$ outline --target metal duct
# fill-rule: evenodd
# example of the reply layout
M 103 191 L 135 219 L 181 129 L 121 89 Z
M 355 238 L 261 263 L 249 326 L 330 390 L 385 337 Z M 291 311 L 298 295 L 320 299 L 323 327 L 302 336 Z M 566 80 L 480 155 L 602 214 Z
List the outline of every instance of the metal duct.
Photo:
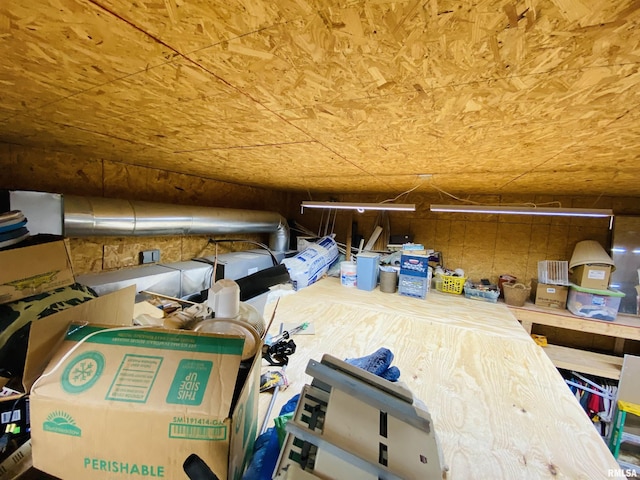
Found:
M 172 235 L 198 235 L 244 233 L 270 233 L 270 248 L 277 252 L 287 251 L 289 246 L 289 229 L 286 219 L 278 213 L 265 211 L 177 205 L 94 197 L 85 197 L 64 195 L 64 234 L 69 237 L 90 236 L 149 236 Z

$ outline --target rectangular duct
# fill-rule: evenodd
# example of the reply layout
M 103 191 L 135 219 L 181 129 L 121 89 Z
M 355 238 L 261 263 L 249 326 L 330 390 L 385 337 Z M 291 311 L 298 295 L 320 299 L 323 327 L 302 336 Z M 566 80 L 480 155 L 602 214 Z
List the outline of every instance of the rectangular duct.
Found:
M 264 269 L 274 266 L 274 261 L 270 254 L 265 250 L 254 249 L 244 251 L 224 253 L 217 255 L 216 280 L 223 278 L 234 280 L 245 277 Z M 213 255 L 194 259 L 194 261 L 206 263 L 212 265 L 214 264 L 216 257 Z M 282 252 L 274 252 L 278 263 L 285 257 Z
M 135 284 L 137 293 L 143 290 L 149 291 L 178 298 L 184 298 L 207 289 L 211 286 L 215 256 L 208 256 L 188 261 L 152 265 L 101 273 L 81 275 L 76 277 L 76 282 L 92 287 L 100 296 L 121 289 Z M 246 250 L 248 251 L 232 252 L 218 255 L 218 263 L 216 269 L 216 280 L 223 278 L 236 280 L 273 266 L 273 260 L 270 254 L 265 250 Z M 280 261 L 284 254 L 276 253 L 276 259 Z M 137 295 L 136 301 L 141 301 L 145 295 Z

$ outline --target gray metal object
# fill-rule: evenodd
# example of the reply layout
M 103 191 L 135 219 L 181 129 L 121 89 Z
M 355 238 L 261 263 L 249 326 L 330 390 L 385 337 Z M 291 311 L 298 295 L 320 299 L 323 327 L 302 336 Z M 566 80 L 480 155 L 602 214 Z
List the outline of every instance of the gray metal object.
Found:
M 431 417 L 425 405 L 414 398 L 410 391 L 329 355 L 324 355 L 320 363 L 310 359 L 305 372 L 313 377 L 312 384 L 304 386 L 293 417 L 286 425 L 287 434 L 272 479 L 302 478 L 335 479 L 357 478 L 363 480 L 419 479 L 432 480 L 445 478 L 448 469 L 444 464 L 438 439 L 432 426 Z M 301 471 L 305 473 L 304 477 L 296 475 Z M 295 474 L 289 477 L 290 470 Z
M 336 457 L 341 459 L 380 480 L 405 480 L 401 477 L 396 475 L 386 467 L 369 461 L 345 449 L 326 440 L 320 435 L 308 429 L 301 428 L 293 422 L 286 422 L 285 427 L 286 431 L 302 441 L 310 443 Z
M 13 210 L 21 210 L 27 219 L 27 227 L 31 235 L 42 234 L 47 234 L 62 235 L 63 231 L 63 200 L 62 195 L 58 194 L 41 192 L 27 191 L 10 191 L 9 196 L 10 208 Z
M 95 197 L 84 197 L 64 195 L 64 234 L 71 237 L 86 236 L 143 236 L 166 235 L 194 235 L 248 233 L 270 233 L 270 249 L 280 252 L 287 251 L 289 244 L 289 229 L 285 218 L 275 212 L 177 205 Z
M 224 253 L 217 256 L 216 279 L 224 278 L 232 280 L 236 280 L 252 274 L 264 269 L 274 266 L 274 262 L 270 254 L 265 250 L 254 249 L 244 251 Z M 205 262 L 213 265 L 216 259 L 215 255 L 198 258 L 193 260 Z M 275 255 L 279 263 L 285 255 Z
M 313 386 L 317 385 L 321 388 L 326 385 L 343 391 L 366 404 L 383 411 L 387 412 L 405 423 L 428 433 L 431 429 L 430 421 L 424 417 L 417 415 L 412 403 L 408 403 L 404 397 L 387 388 L 382 388 L 383 382 L 378 386 L 366 381 L 375 376 L 365 371 L 360 372 L 360 378 L 350 375 L 355 370 L 346 368 L 336 368 L 332 365 L 338 364 L 337 359 L 331 359 L 332 364 L 321 363 L 314 360 L 309 361 L 305 373 L 314 377 Z M 390 398 L 394 398 L 397 400 L 390 403 Z
M 640 295 L 635 286 L 640 285 L 640 217 L 634 216 L 615 216 L 613 228 L 611 256 L 616 266 L 611 275 L 610 287 L 621 291 L 626 294 L 620 301 L 619 313 L 639 315 Z
M 213 263 L 216 257 L 208 257 L 208 262 L 191 260 L 172 263 L 166 263 L 100 273 L 80 275 L 76 277 L 76 282 L 92 287 L 99 295 L 103 295 L 135 284 L 137 295 L 141 290 L 145 290 L 177 298 L 182 298 L 199 293 L 211 287 L 213 278 Z M 271 256 L 264 250 L 250 250 L 239 252 L 232 252 L 219 255 L 216 275 L 217 279 L 225 278 L 235 280 L 272 266 L 273 262 Z M 262 315 L 268 294 L 263 294 L 255 297 L 247 301 Z M 143 294 L 137 296 L 136 301 L 140 301 L 147 297 Z M 275 253 L 276 259 L 280 260 L 283 254 Z
M 191 260 L 179 262 L 162 264 L 160 265 L 180 272 L 180 292 L 179 297 L 183 298 L 186 296 L 198 293 L 211 287 L 213 268 L 211 265 L 204 263 Z
M 92 274 L 80 275 L 76 277 L 76 282 L 90 287 L 100 296 L 132 285 L 136 285 L 136 301 L 144 300 L 144 296 L 139 295 L 139 291 L 146 290 L 174 297 L 179 297 L 181 292 L 181 274 L 180 270 L 175 269 L 160 265 L 152 265 L 138 268 Z

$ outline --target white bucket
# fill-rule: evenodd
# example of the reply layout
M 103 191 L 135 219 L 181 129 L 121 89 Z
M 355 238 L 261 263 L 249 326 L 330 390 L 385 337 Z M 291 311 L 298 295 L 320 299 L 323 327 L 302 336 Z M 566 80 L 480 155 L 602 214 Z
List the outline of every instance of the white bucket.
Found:
M 343 261 L 340 265 L 340 277 L 342 286 L 349 287 L 356 287 L 357 276 L 356 267 L 356 263 L 352 261 Z

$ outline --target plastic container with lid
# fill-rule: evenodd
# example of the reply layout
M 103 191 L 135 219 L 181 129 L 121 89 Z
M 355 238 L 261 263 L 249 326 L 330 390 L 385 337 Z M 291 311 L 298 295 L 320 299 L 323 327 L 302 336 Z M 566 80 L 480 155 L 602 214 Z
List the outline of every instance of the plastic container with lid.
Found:
M 575 315 L 588 318 L 611 321 L 615 320 L 617 315 L 621 299 L 626 294 L 616 290 L 599 290 L 587 288 L 575 285 L 570 285 L 567 303 L 567 309 Z

